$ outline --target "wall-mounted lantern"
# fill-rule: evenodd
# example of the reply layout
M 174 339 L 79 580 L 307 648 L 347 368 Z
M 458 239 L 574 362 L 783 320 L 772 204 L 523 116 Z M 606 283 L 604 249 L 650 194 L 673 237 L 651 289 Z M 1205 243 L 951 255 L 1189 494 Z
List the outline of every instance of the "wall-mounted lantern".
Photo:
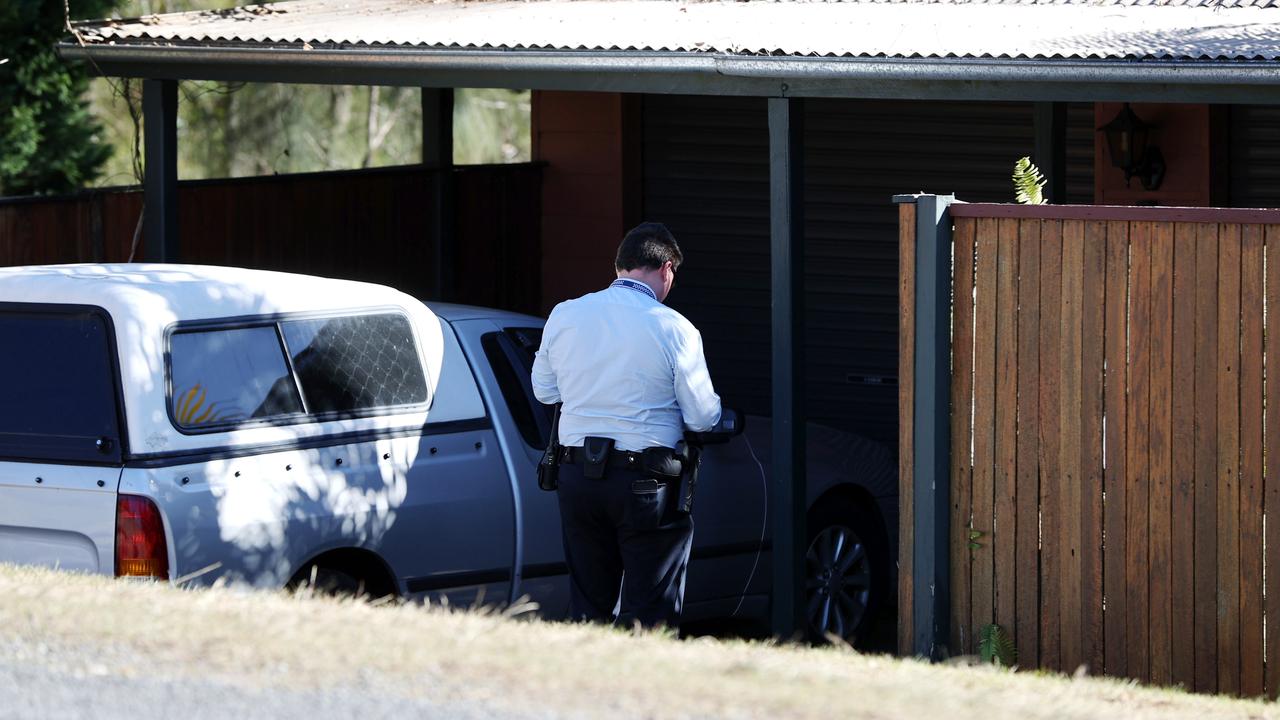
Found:
M 1136 175 L 1146 190 L 1155 190 L 1161 185 L 1166 167 L 1160 150 L 1149 142 L 1155 126 L 1142 121 L 1131 109 L 1129 103 L 1125 103 L 1123 108 L 1113 120 L 1097 130 L 1105 134 L 1112 164 L 1125 172 L 1126 185 Z

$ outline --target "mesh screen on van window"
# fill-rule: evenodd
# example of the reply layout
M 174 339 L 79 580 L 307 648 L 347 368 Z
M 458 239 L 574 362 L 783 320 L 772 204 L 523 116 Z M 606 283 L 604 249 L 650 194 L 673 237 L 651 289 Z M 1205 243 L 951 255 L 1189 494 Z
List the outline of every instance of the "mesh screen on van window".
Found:
M 427 385 L 409 322 L 404 316 L 390 313 L 307 320 L 282 321 L 281 326 L 310 413 L 347 412 L 373 408 L 424 404 L 427 400 Z

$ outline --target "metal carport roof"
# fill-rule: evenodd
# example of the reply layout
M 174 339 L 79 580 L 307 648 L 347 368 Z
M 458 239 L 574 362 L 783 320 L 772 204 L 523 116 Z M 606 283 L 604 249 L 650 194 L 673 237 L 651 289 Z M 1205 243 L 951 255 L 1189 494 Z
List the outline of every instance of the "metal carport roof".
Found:
M 436 1 L 406 0 L 299 0 L 233 9 L 76 23 L 77 37 L 64 40 L 59 49 L 67 58 L 91 58 L 103 74 L 157 78 L 380 84 L 439 87 L 490 86 L 613 91 L 751 95 L 1050 100 L 1148 100 L 1218 102 L 1280 102 L 1280 11 L 1268 0 L 1136 2 L 1110 0 L 882 2 L 654 2 L 647 0 Z

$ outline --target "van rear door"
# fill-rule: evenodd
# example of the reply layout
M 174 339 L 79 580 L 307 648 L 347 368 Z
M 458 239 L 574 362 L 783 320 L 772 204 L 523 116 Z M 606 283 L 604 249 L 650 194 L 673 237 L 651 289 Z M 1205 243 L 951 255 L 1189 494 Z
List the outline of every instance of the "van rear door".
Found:
M 82 306 L 0 303 L 0 438 L 0 562 L 40 565 L 108 574 L 114 573 L 115 504 L 122 463 L 122 429 L 113 334 L 110 319 L 102 309 Z

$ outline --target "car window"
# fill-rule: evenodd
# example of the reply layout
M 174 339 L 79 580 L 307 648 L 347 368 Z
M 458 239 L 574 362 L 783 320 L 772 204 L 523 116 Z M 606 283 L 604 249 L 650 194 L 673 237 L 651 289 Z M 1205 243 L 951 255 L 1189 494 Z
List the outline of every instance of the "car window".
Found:
M 427 384 L 409 320 L 402 315 L 388 313 L 328 318 L 284 321 L 280 324 L 309 412 L 317 414 L 424 404 L 427 400 Z
M 551 408 L 537 401 L 533 394 L 530 375 L 535 352 L 541 337 L 541 329 L 510 328 L 503 332 L 486 333 L 481 339 L 486 357 L 492 368 L 500 390 L 522 437 L 527 444 L 538 449 L 545 449 L 550 434 Z
M 170 342 L 172 392 L 170 409 L 178 427 L 190 429 L 242 423 L 250 420 L 275 418 L 303 413 L 303 408 L 274 325 L 176 332 Z
M 88 310 L 72 312 L 0 312 L 0 335 L 5 351 L 0 353 L 0 457 L 26 459 L 95 462 L 118 462 L 120 458 L 116 385 L 109 324 L 100 313 Z

